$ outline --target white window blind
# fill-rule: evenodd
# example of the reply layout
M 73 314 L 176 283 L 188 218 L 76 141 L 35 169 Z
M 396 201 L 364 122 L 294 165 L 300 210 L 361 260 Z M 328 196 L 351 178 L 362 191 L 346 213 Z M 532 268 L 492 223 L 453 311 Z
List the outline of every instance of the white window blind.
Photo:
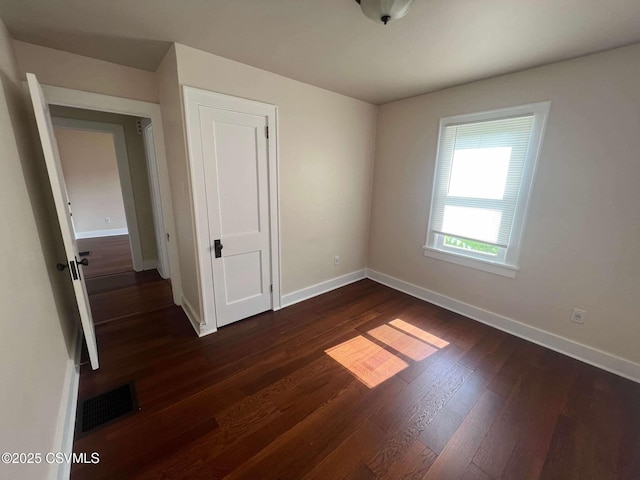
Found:
M 533 120 L 533 114 L 521 117 L 459 125 L 450 125 L 444 128 L 439 158 L 432 217 L 433 232 L 481 242 L 501 247 L 508 246 Z
M 476 262 L 496 264 L 516 269 L 526 209 L 544 128 L 550 105 L 548 101 L 540 103 L 441 119 L 430 216 L 425 255 L 466 265 L 470 262 L 452 259 L 442 255 L 471 258 Z M 497 272 L 493 267 L 487 271 Z

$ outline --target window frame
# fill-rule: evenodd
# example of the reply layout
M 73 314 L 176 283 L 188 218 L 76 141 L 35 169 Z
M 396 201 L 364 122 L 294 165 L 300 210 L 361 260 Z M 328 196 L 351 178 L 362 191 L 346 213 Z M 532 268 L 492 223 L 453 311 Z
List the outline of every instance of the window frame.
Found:
M 540 152 L 550 109 L 550 100 L 530 104 L 440 118 L 436 155 L 434 165 L 431 198 L 424 249 L 424 255 L 430 257 L 456 264 L 473 268 L 496 274 L 514 278 L 519 269 L 518 265 L 521 249 L 522 239 Z M 471 252 L 445 245 L 444 241 L 445 235 L 433 232 L 434 207 L 438 189 L 437 183 L 442 162 L 440 158 L 442 140 L 446 128 L 451 126 L 520 117 L 533 114 L 533 121 L 525 158 L 519 191 L 516 202 L 509 240 L 507 247 L 501 247 L 496 258 L 479 252 Z

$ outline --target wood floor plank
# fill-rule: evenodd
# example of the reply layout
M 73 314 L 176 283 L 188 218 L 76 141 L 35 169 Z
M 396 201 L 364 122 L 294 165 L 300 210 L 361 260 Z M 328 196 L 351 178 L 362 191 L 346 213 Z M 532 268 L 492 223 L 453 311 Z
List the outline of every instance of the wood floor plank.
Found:
M 333 370 L 330 374 L 310 376 L 300 372 L 300 377 L 306 377 L 289 393 L 298 395 L 299 401 L 280 412 L 284 413 L 243 437 L 228 438 L 222 443 L 219 438 L 210 438 L 204 437 L 191 445 L 181 446 L 172 455 L 157 461 L 153 467 L 146 469 L 144 473 L 135 477 L 142 479 L 167 478 L 177 478 L 184 474 L 191 478 L 222 478 L 241 466 L 249 459 L 268 446 L 273 440 L 292 428 L 321 406 L 329 402 L 352 382 L 353 378 L 346 372 Z M 278 395 L 271 400 L 278 405 Z M 282 391 L 281 396 L 287 393 Z M 196 463 L 191 459 L 197 459 Z
M 303 478 L 307 480 L 324 480 L 329 478 L 337 480 L 342 479 L 348 480 L 356 478 L 376 478 L 372 471 L 366 466 L 366 459 L 381 446 L 385 438 L 384 433 L 372 422 L 367 420 L 348 437 L 332 452 L 319 463 Z
M 496 420 L 474 457 L 473 462 L 494 478 L 500 478 L 510 459 L 520 437 L 526 432 L 527 418 L 527 413 L 533 414 L 537 408 L 535 401 L 542 389 L 542 373 L 533 369 L 523 374 L 520 380 L 507 400 L 505 407 Z
M 436 454 L 429 449 L 417 438 L 406 451 L 405 454 L 396 459 L 389 467 L 386 473 L 382 478 L 385 480 L 421 480 L 437 458 Z
M 584 442 L 584 430 L 580 424 L 565 415 L 560 415 L 551 441 L 549 452 L 546 458 L 539 478 L 542 480 L 562 479 L 571 480 L 582 478 L 580 470 L 582 446 Z
M 621 378 L 617 380 L 619 396 L 621 404 L 620 416 L 624 421 L 624 427 L 621 428 L 615 465 L 617 466 L 620 479 L 629 480 L 636 478 L 640 478 L 640 455 L 636 454 L 640 451 L 640 413 L 640 389 L 638 389 L 636 384 L 629 380 Z
M 464 419 L 484 392 L 488 384 L 502 367 L 513 352 L 516 346 L 511 337 L 499 336 L 500 344 L 494 351 L 483 349 L 484 357 L 474 354 L 476 369 L 441 411 L 420 435 L 420 437 L 424 444 L 437 454 L 441 452 L 457 430 Z
M 128 235 L 115 235 L 117 236 L 98 237 L 82 239 L 77 240 L 78 250 L 83 253 L 89 251 L 89 255 L 85 256 L 89 261 L 89 265 L 82 268 L 85 278 L 89 278 L 126 272 L 133 270 L 133 266 L 131 254 L 131 248 Z
M 443 375 L 445 375 L 456 365 L 456 361 L 462 356 L 463 351 L 454 345 L 444 349 L 434 356 L 427 369 L 414 381 L 391 403 L 385 404 L 373 415 L 372 420 L 387 433 L 397 430 L 399 426 L 404 426 L 419 412 L 423 404 L 423 398 L 434 391 L 434 387 Z
M 473 463 L 470 463 L 465 471 L 463 476 L 461 480 L 494 480 L 489 475 Z
M 403 418 L 395 421 L 392 427 L 386 431 L 390 436 L 382 449 L 368 462 L 369 466 L 379 478 L 387 475 L 393 463 L 404 456 L 432 420 L 464 382 L 471 373 L 469 369 L 458 364 L 454 363 L 450 368 L 442 370 L 431 383 L 425 383 L 427 387 L 426 392 L 419 400 L 417 405 L 410 406 L 410 413 Z M 373 421 L 379 420 L 379 416 L 375 416 Z
M 535 479 L 539 477 L 545 461 L 553 433 L 559 417 L 567 402 L 567 397 L 571 384 L 571 377 L 555 374 L 555 369 L 552 374 L 544 375 L 541 381 L 540 387 L 532 392 L 529 405 L 535 405 L 535 410 L 530 407 L 523 412 L 520 421 L 521 429 L 528 434 L 518 436 L 515 442 L 514 449 L 508 461 L 502 474 L 506 478 Z
M 577 468 L 581 478 L 614 478 L 618 476 L 617 456 L 618 448 L 625 425 L 622 415 L 624 406 L 621 398 L 613 393 L 619 389 L 620 380 L 611 374 L 603 371 L 591 372 L 580 366 L 565 411 L 571 422 L 566 422 L 571 428 L 568 443 L 576 450 L 575 456 L 580 459 Z M 551 451 L 549 457 L 552 458 L 558 453 Z M 552 444 L 553 448 L 558 448 L 558 444 Z
M 504 398 L 491 391 L 487 390 L 481 397 L 462 423 L 459 428 L 423 478 L 425 480 L 432 480 L 448 478 L 462 478 L 471 462 L 474 455 L 504 403 Z
M 355 380 L 333 401 L 323 406 L 307 418 L 285 433 L 227 477 L 231 479 L 258 478 L 300 478 L 310 470 L 313 464 L 324 457 L 362 424 L 380 403 L 386 403 L 398 393 L 406 384 L 398 377 L 394 377 L 376 388 L 369 401 L 365 401 L 369 389 Z M 290 457 L 286 452 L 297 451 L 297 455 Z M 298 448 L 301 444 L 309 447 L 302 450 Z
M 95 294 L 90 297 L 90 303 L 93 314 L 94 322 L 97 325 L 101 323 L 121 319 L 133 315 L 162 309 L 173 305 L 173 299 L 171 295 L 171 286 L 166 280 L 160 280 L 156 282 L 130 286 L 116 291 L 106 292 Z

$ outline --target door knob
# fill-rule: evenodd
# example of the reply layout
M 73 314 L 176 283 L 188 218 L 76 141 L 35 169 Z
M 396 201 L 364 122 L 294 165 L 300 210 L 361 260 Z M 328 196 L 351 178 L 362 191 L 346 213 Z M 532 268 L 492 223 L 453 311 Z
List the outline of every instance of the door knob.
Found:
M 89 264 L 89 262 L 87 258 L 83 258 L 82 260 L 78 261 L 75 262 L 79 264 L 80 264 L 84 266 L 88 266 Z
M 215 241 L 214 239 L 214 246 L 215 258 L 220 258 L 221 256 L 221 252 L 223 248 L 223 246 L 220 239 L 216 239 Z
M 56 268 L 58 271 L 62 271 L 67 268 L 68 265 L 66 264 L 58 263 L 56 264 Z

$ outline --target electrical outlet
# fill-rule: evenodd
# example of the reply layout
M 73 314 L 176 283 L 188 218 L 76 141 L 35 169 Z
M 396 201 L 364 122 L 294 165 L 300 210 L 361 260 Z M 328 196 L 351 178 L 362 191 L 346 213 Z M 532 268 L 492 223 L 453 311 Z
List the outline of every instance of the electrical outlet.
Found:
M 109 217 L 105 217 L 104 220 L 105 224 L 110 224 L 111 222 L 111 218 Z
M 571 316 L 571 321 L 580 324 L 584 324 L 586 317 L 586 311 L 581 309 L 575 308 L 573 308 Z
M 338 256 L 334 256 L 334 266 L 335 266 L 339 265 L 340 261 L 340 257 Z

